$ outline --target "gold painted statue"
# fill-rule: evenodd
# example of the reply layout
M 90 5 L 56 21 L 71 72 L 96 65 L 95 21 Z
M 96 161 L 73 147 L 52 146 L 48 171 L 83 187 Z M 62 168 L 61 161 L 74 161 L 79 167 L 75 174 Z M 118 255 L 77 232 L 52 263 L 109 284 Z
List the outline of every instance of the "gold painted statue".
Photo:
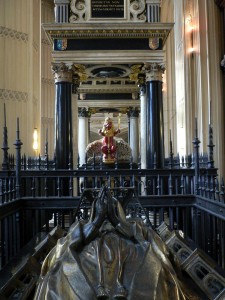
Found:
M 100 135 L 101 135 L 104 137 L 102 143 L 103 144 L 101 148 L 101 149 L 103 153 L 103 162 L 106 163 L 114 163 L 115 161 L 116 146 L 115 145 L 114 136 L 118 134 L 120 131 L 120 129 L 115 130 L 113 122 L 111 118 L 109 117 L 107 117 L 103 125 L 103 128 L 98 131 Z
M 164 244 L 158 236 L 152 229 L 147 227 L 141 220 L 132 220 L 128 221 L 125 217 L 122 207 L 116 199 L 112 197 L 108 189 L 104 187 L 99 194 L 97 198 L 93 203 L 91 210 L 91 215 L 89 221 L 78 221 L 72 225 L 66 237 L 59 239 L 57 244 L 48 255 L 45 260 L 42 267 L 41 274 L 34 299 L 39 300 L 86 300 L 105 299 L 150 300 L 182 300 L 186 299 L 181 289 L 175 272 L 168 258 L 166 249 Z

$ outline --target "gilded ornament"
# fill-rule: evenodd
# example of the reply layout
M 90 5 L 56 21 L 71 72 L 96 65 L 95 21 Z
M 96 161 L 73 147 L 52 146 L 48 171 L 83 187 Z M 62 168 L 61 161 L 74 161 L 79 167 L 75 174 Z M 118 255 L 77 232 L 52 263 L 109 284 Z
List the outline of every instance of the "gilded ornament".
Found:
M 86 69 L 84 65 L 76 64 L 74 64 L 72 68 L 74 73 L 77 74 L 78 74 L 80 81 L 86 81 L 88 79 L 88 75 L 86 73 Z
M 131 71 L 131 72 L 129 76 L 130 80 L 135 81 L 139 80 L 138 79 L 139 74 L 141 71 L 142 65 L 134 65 L 130 67 Z

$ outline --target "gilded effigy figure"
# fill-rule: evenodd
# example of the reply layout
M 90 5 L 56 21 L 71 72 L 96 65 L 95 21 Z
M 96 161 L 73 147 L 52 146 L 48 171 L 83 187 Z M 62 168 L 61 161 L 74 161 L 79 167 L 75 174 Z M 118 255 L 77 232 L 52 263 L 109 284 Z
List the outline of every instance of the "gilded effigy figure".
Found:
M 107 163 L 111 163 L 115 162 L 115 156 L 116 148 L 114 138 L 120 131 L 120 129 L 115 130 L 113 122 L 111 118 L 109 117 L 107 117 L 103 125 L 103 128 L 98 131 L 100 135 L 101 135 L 104 137 L 102 141 L 102 145 L 101 149 L 103 154 L 103 162 Z
M 106 299 L 153 300 L 182 300 L 186 299 L 181 289 L 175 272 L 167 256 L 168 254 L 164 244 L 155 232 L 144 224 L 141 220 L 126 220 L 123 209 L 118 201 L 112 197 L 107 188 L 103 188 L 98 197 L 93 203 L 91 211 L 91 215 L 88 221 L 78 221 L 72 225 L 66 237 L 59 239 L 57 244 L 48 255 L 45 260 L 42 267 L 40 279 L 35 296 L 35 300 L 53 300 L 60 299 L 67 300 L 78 299 L 83 300 Z

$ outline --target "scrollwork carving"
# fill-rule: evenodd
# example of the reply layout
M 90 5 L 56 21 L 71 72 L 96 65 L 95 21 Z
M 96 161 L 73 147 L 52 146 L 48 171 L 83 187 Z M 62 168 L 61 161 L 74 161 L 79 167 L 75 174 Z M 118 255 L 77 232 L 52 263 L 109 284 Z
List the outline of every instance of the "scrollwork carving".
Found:
M 75 23 L 81 21 L 85 21 L 86 19 L 86 13 L 87 9 L 86 0 L 72 0 L 70 6 L 71 10 L 73 13 L 70 17 L 69 19 L 70 23 Z
M 145 6 L 145 1 L 143 0 L 131 0 L 130 3 L 130 15 L 131 21 L 139 22 L 138 21 L 144 22 L 146 21 Z
M 70 5 L 71 14 L 70 12 L 69 22 L 72 23 L 82 22 L 89 21 L 95 21 L 91 14 L 91 0 L 71 0 Z M 131 0 L 126 2 L 128 4 L 125 4 L 127 13 L 123 21 L 125 22 L 129 21 L 136 22 L 146 22 L 147 17 L 146 16 L 146 9 L 145 0 Z M 105 22 L 106 21 L 108 17 L 103 15 L 102 18 Z

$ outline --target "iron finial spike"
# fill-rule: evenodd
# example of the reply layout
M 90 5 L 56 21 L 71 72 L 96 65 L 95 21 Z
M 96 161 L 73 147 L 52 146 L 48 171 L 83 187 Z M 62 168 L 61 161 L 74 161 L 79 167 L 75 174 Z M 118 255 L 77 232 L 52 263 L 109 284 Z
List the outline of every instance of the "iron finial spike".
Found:
M 198 128 L 197 121 L 197 117 L 195 117 L 195 136 L 197 139 L 198 135 Z
M 17 140 L 19 140 L 19 117 L 17 117 Z
M 4 127 L 6 127 L 6 107 L 4 102 Z

